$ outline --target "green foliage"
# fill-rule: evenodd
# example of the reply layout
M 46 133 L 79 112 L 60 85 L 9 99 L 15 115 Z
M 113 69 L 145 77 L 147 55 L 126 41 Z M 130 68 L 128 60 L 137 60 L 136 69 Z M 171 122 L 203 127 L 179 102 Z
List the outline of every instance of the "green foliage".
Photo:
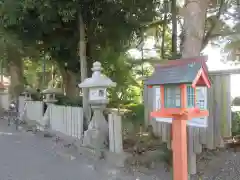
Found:
M 35 94 L 31 94 L 31 97 L 33 101 L 42 101 L 42 97 L 40 93 L 33 93 Z
M 54 104 L 58 105 L 69 106 L 78 107 L 82 107 L 82 97 L 79 96 L 73 99 L 70 99 L 69 97 L 62 95 L 56 95 L 56 99 L 59 100 Z
M 129 110 L 129 112 L 125 114 L 124 119 L 122 120 L 129 121 L 135 125 L 143 125 L 144 123 L 144 105 L 142 104 L 130 104 L 124 107 Z
M 119 107 L 122 105 L 127 104 L 131 101 L 133 103 L 139 103 L 140 101 L 141 95 L 140 97 L 141 91 L 140 86 L 136 80 L 132 70 L 133 69 L 133 65 L 129 62 L 129 60 L 128 56 L 124 53 L 115 52 L 113 48 L 109 47 L 107 47 L 102 50 L 99 54 L 99 58 L 103 66 L 103 73 L 110 77 L 113 81 L 117 83 L 116 87 L 113 88 L 109 90 L 109 97 L 111 100 L 111 104 L 115 107 Z
M 240 134 L 240 112 L 232 112 L 232 134 L 233 136 L 238 135 Z
M 62 65 L 66 62 L 68 62 L 69 69 L 73 71 L 79 71 L 78 58 L 77 52 L 79 40 L 79 16 L 81 15 L 84 22 L 87 38 L 87 55 L 90 61 L 98 58 L 98 53 L 103 48 L 110 46 L 117 52 L 122 52 L 127 48 L 131 41 L 133 34 L 137 34 L 142 23 L 152 21 L 155 17 L 157 0 L 148 1 L 140 0 L 136 2 L 127 0 L 119 1 L 98 0 L 98 1 L 74 0 L 66 1 L 44 0 L 37 1 L 35 0 L 21 0 L 17 1 L 11 0 L 2 0 L 0 17 L 2 20 L 0 25 L 9 32 L 16 34 L 24 44 L 34 44 L 39 50 L 47 52 Z
M 27 84 L 30 84 L 32 87 L 37 88 L 47 88 L 48 82 L 50 81 L 52 73 L 52 65 L 54 65 L 54 62 L 50 61 L 50 58 L 46 53 L 38 58 L 32 58 L 28 57 L 23 59 L 24 65 L 24 76 Z M 42 70 L 45 68 L 45 72 Z M 43 82 L 43 77 L 44 79 L 44 85 Z M 45 63 L 45 67 L 44 66 Z
M 235 97 L 232 103 L 233 106 L 240 106 L 240 97 L 236 97 L 236 99 Z

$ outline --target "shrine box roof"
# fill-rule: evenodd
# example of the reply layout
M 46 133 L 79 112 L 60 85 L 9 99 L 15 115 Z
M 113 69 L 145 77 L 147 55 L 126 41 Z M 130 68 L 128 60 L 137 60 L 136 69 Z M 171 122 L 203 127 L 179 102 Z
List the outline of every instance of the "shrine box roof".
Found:
M 174 84 L 180 84 L 193 83 L 197 76 L 202 73 L 203 76 L 206 77 L 204 81 L 208 81 L 204 83 L 210 84 L 210 81 L 208 77 L 208 71 L 206 63 L 207 57 L 205 56 L 200 56 L 202 57 L 197 57 L 184 59 L 174 60 L 170 60 L 165 64 L 157 65 L 154 72 L 145 82 L 146 85 L 153 85 Z

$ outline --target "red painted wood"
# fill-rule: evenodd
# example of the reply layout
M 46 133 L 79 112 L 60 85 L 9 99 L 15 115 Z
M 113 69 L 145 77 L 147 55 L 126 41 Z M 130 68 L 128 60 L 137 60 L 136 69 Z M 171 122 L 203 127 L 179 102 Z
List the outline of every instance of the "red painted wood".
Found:
M 195 78 L 193 82 L 192 83 L 192 87 L 195 88 L 197 87 L 195 86 L 207 86 L 209 89 L 211 86 L 210 81 L 208 77 L 205 73 L 203 69 L 201 68 L 198 72 L 198 73 Z

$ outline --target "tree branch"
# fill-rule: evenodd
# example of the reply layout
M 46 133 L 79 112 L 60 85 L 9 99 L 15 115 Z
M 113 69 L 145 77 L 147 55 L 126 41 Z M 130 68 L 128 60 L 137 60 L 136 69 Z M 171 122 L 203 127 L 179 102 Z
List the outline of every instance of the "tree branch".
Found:
M 211 36 L 217 24 L 217 21 L 211 21 L 211 27 L 207 33 L 206 34 L 203 40 L 202 47 L 203 50 L 208 43 L 211 38 Z M 224 6 L 224 0 L 221 0 L 221 1 L 220 5 L 219 10 L 216 16 L 217 20 L 219 20 L 223 10 Z

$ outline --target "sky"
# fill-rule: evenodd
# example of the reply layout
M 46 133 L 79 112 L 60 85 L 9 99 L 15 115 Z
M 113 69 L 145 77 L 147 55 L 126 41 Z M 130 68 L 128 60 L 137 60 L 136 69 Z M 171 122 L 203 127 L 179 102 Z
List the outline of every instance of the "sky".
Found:
M 224 63 L 220 60 L 224 58 L 223 57 L 220 52 L 220 48 L 213 47 L 210 45 L 209 45 L 204 49 L 203 53 L 208 56 L 208 60 L 207 63 L 209 70 L 209 71 L 220 70 L 232 69 L 236 68 L 240 68 L 240 66 L 232 66 L 229 64 Z M 235 96 L 240 96 L 240 84 L 238 83 L 240 78 L 240 74 L 236 74 L 238 75 L 231 75 L 231 94 L 232 98 L 237 97 Z M 128 51 L 130 55 L 131 56 L 137 59 L 141 59 L 141 52 L 136 49 L 132 49 Z M 147 39 L 143 48 L 144 49 L 153 49 L 154 45 L 154 41 L 153 38 L 148 38 L 150 39 Z M 144 57 L 154 57 L 158 56 L 155 50 L 150 50 L 144 53 Z

